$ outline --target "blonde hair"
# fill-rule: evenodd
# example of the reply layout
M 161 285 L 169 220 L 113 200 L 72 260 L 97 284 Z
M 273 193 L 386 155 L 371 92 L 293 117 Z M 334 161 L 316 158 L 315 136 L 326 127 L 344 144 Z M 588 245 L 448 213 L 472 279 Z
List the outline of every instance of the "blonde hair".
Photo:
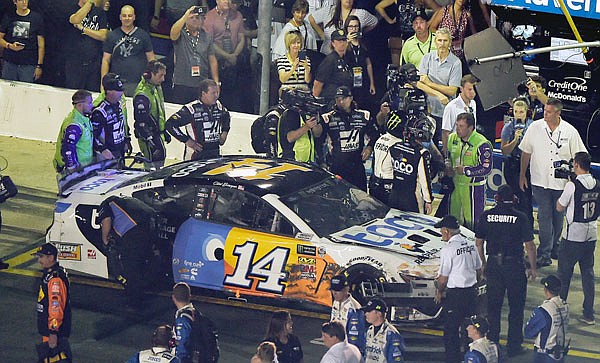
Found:
M 298 41 L 302 44 L 303 42 L 303 38 L 300 32 L 295 30 L 293 31 L 287 32 L 284 37 L 284 39 L 285 47 L 289 53 L 290 45 L 296 41 Z
M 517 107 L 521 108 L 525 108 L 527 110 L 529 107 L 527 103 L 523 100 L 516 100 L 513 104 L 513 109 Z
M 438 28 L 435 33 L 436 37 L 439 35 L 443 35 L 447 36 L 451 41 L 453 38 L 451 33 L 448 28 L 443 27 L 442 28 Z
M 270 342 L 263 342 L 257 347 L 257 351 L 256 355 L 260 358 L 262 362 L 274 362 L 276 355 L 276 347 L 274 343 Z

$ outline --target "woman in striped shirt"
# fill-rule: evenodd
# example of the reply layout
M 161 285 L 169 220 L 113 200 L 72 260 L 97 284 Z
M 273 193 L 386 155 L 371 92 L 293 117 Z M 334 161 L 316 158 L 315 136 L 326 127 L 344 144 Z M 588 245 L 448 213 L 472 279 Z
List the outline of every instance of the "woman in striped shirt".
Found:
M 282 83 L 279 94 L 281 95 L 283 89 L 297 89 L 299 88 L 309 90 L 308 85 L 311 80 L 310 70 L 310 61 L 306 55 L 302 50 L 303 39 L 301 33 L 298 31 L 292 31 L 285 34 L 284 39 L 287 52 L 286 56 L 277 59 L 277 66 L 280 82 Z

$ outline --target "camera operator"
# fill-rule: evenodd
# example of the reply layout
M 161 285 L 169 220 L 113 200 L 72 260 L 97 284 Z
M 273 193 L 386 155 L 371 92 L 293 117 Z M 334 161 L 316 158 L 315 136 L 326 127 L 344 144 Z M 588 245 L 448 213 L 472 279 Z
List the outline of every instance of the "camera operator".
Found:
M 424 141 L 431 141 L 435 129 L 433 120 L 422 114 L 421 117 L 413 119 L 406 128 L 404 140 L 393 145 L 389 150 L 393 168 L 393 185 L 389 201 L 390 207 L 408 211 L 430 214 L 432 210 L 433 195 L 431 189 L 431 154 L 423 145 Z
M 594 325 L 594 297 L 595 293 L 594 274 L 594 254 L 597 237 L 597 220 L 600 215 L 600 183 L 590 174 L 591 156 L 586 152 L 577 152 L 573 160 L 573 170 L 575 178 L 567 183 L 562 194 L 556 204 L 556 208 L 560 213 L 566 210 L 567 227 L 563 233 L 558 255 L 558 271 L 562 285 L 560 295 L 566 302 L 575 263 L 579 263 L 584 298 L 583 305 L 583 315 L 579 318 L 580 322 L 590 325 Z
M 519 186 L 523 192 L 529 185 L 526 175 L 528 167 L 531 163 L 531 183 L 532 193 L 538 205 L 539 243 L 537 253 L 538 267 L 548 266 L 552 264 L 551 257 L 557 258 L 559 239 L 562 230 L 564 213 L 556 210 L 556 203 L 565 186 L 566 180 L 555 177 L 555 162 L 572 159 L 577 152 L 587 151 L 577 130 L 571 125 L 560 117 L 563 104 L 559 99 L 549 98 L 544 108 L 544 118 L 538 122 L 533 122 L 519 145 L 521 152 L 520 175 Z
M 532 227 L 534 222 L 533 217 L 532 196 L 531 187 L 527 187 L 524 191 L 520 189 L 519 182 L 521 151 L 518 147 L 525 133 L 530 125 L 533 121 L 529 116 L 528 98 L 519 97 L 514 99 L 512 104 L 510 122 L 506 123 L 503 128 L 501 134 L 501 149 L 504 156 L 504 165 L 503 172 L 506 182 L 512 189 L 516 196 L 519 200 L 514 207 L 526 214 Z M 526 177 L 529 184 L 531 178 L 530 171 L 526 170 Z
M 345 86 L 336 88 L 334 110 L 321 115 L 323 132 L 330 138 L 332 146 L 332 163 L 330 169 L 332 173 L 342 176 L 346 180 L 366 192 L 367 188 L 366 174 L 363 162 L 371 156 L 375 142 L 379 135 L 371 119 L 370 112 L 366 110 L 361 110 L 356 108 L 350 88 Z M 369 138 L 369 144 L 364 146 L 365 136 Z
M 387 78 L 387 86 L 388 90 L 384 95 L 381 101 L 380 110 L 376 116 L 376 122 L 379 127 L 385 126 L 390 111 L 406 111 L 406 106 L 405 99 L 409 90 L 413 90 L 414 97 L 422 98 L 423 110 L 427 108 L 425 93 L 417 89 L 417 84 L 420 78 L 417 69 L 414 65 L 409 63 L 403 65 L 399 68 L 389 64 L 386 72 Z
M 303 162 L 315 162 L 315 138 L 320 137 L 323 131 L 322 125 L 319 122 L 319 116 L 314 107 L 316 100 L 309 92 L 298 90 L 289 90 L 282 93 L 282 101 L 285 105 L 285 109 L 279 119 L 277 135 L 278 142 L 277 153 L 278 157 L 291 159 Z

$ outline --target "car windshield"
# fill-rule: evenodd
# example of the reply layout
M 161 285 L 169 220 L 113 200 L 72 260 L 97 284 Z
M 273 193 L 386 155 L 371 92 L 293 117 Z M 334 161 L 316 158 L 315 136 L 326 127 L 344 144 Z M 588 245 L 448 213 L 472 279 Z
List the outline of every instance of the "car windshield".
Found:
M 280 198 L 281 201 L 301 218 L 320 236 L 326 236 L 354 225 L 361 225 L 377 218 L 383 218 L 387 213 L 389 208 L 363 191 L 342 180 L 332 178 Z

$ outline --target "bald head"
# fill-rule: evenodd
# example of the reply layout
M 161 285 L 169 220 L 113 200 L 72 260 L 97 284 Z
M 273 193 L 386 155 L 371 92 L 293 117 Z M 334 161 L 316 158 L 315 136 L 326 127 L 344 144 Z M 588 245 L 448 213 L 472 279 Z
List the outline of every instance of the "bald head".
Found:
M 128 5 L 126 5 L 121 8 L 120 16 L 120 20 L 122 25 L 122 28 L 129 29 L 133 28 L 135 19 L 135 10 L 132 6 Z

